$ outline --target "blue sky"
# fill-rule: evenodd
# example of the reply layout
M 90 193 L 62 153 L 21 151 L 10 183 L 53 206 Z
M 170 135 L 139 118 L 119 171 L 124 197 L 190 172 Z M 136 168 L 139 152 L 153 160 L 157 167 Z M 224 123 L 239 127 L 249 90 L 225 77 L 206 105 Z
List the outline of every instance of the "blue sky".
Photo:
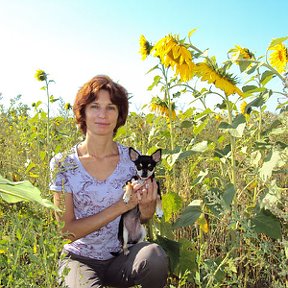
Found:
M 96 0 L 24 0 L 0 0 L 0 91 L 5 102 L 21 93 L 23 102 L 30 104 L 38 100 L 45 100 L 44 92 L 40 90 L 41 84 L 34 79 L 36 69 L 43 69 L 56 83 L 51 86 L 51 92 L 56 98 L 60 96 L 67 102 L 72 103 L 79 87 L 95 75 L 106 74 L 123 85 L 133 94 L 132 109 L 138 110 L 144 103 L 148 103 L 153 95 L 147 88 L 152 80 L 152 75 L 144 75 L 155 63 L 154 60 L 142 61 L 139 52 L 139 38 L 142 33 L 152 44 L 169 33 L 180 35 L 183 39 L 191 29 L 198 28 L 192 39 L 196 46 L 203 50 L 209 47 L 209 55 L 215 55 L 220 63 L 225 60 L 227 51 L 236 44 L 246 47 L 259 56 L 264 54 L 272 38 L 288 36 L 288 1 L 284 0 L 269 1 L 265 0 L 212 1 L 176 0 L 118 0 L 102 1 Z

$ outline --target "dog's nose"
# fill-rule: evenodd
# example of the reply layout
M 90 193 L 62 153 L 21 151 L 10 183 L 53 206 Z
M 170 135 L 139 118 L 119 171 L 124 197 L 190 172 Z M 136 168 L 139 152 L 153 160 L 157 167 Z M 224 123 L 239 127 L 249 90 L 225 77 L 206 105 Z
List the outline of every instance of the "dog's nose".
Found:
M 142 174 L 142 178 L 147 178 L 148 174 L 147 171 L 143 171 Z

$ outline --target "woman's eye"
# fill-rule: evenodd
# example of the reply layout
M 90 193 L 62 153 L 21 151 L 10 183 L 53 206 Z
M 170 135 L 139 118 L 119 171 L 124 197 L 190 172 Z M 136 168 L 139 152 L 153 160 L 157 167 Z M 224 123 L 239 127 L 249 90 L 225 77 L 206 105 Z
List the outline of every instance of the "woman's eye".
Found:
M 108 110 L 115 111 L 116 109 L 116 107 L 114 106 L 108 106 Z

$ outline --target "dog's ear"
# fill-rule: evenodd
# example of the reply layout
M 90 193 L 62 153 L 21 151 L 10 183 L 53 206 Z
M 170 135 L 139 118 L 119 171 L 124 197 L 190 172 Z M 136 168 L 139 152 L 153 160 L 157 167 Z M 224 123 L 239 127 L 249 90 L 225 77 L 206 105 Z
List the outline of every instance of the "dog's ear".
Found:
M 151 155 L 153 160 L 157 163 L 161 161 L 162 151 L 162 149 L 158 149 Z
M 137 160 L 140 155 L 134 148 L 130 147 L 129 148 L 129 154 L 130 158 L 133 162 Z

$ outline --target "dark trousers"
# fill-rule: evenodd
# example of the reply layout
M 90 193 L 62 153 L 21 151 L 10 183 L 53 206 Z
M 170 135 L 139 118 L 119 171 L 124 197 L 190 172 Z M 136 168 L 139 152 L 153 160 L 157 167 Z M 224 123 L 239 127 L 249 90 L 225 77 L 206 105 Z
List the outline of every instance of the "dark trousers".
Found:
M 102 261 L 79 256 L 68 252 L 64 258 L 60 260 L 60 267 L 59 271 L 60 277 L 61 287 L 78 288 L 86 288 L 91 287 L 98 288 L 107 286 L 110 287 L 130 287 L 136 285 L 140 285 L 144 288 L 164 288 L 168 275 L 168 258 L 163 249 L 156 244 L 145 242 L 134 245 L 129 248 L 130 252 L 126 257 L 123 253 L 111 259 Z

